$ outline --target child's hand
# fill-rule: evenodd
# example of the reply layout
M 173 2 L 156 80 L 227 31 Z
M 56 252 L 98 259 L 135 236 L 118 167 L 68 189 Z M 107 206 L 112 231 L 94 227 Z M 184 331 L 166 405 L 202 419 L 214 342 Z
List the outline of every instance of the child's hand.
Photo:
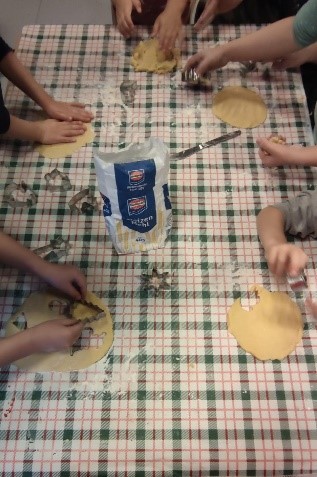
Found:
M 133 8 L 137 10 L 138 14 L 142 12 L 142 5 L 141 0 L 115 0 L 116 16 L 117 22 L 117 26 L 120 32 L 125 38 L 129 38 L 133 33 L 134 29 L 134 25 L 131 18 L 131 13 Z
M 270 141 L 269 139 L 259 138 L 257 141 L 258 146 L 260 147 L 259 154 L 262 164 L 266 167 L 274 167 L 288 165 L 295 165 L 299 163 L 300 148 L 297 148 L 293 146 L 284 145 L 275 143 Z
M 86 284 L 86 278 L 78 268 L 74 266 L 66 264 L 60 265 L 45 262 L 44 267 L 40 272 L 40 276 L 48 283 L 71 297 L 76 300 L 79 300 L 85 297 L 87 291 Z
M 70 143 L 75 142 L 77 137 L 85 133 L 86 127 L 82 122 L 76 121 L 67 122 L 65 121 L 58 121 L 54 119 L 48 119 L 46 120 L 33 122 L 38 131 L 38 142 L 49 145 L 49 144 Z
M 271 246 L 270 248 L 266 250 L 266 258 L 268 262 L 268 266 L 272 273 L 278 276 L 282 276 L 287 274 L 291 276 L 297 276 L 305 267 L 308 261 L 308 257 L 302 249 L 294 245 L 289 243 L 285 243 Z
M 90 122 L 93 118 L 93 114 L 85 109 L 85 105 L 80 103 L 69 103 L 58 101 L 51 99 L 44 109 L 46 113 L 50 118 L 55 119 L 61 121 L 71 121 Z
M 80 336 L 84 327 L 84 322 L 73 319 L 66 318 L 61 316 L 59 318 L 47 321 L 26 330 L 34 346 L 34 352 L 53 352 L 69 348 Z
M 202 75 L 208 71 L 217 69 L 221 68 L 227 64 L 227 61 L 223 50 L 221 46 L 219 47 L 211 48 L 201 51 L 189 58 L 186 64 L 184 69 L 188 70 L 192 68 L 195 68 L 198 74 Z
M 157 38 L 161 50 L 167 52 L 174 48 L 177 40 L 179 40 L 179 44 L 181 44 L 182 38 L 182 23 L 181 16 L 171 16 L 167 11 L 163 11 L 157 18 L 154 24 L 152 32 L 153 37 Z

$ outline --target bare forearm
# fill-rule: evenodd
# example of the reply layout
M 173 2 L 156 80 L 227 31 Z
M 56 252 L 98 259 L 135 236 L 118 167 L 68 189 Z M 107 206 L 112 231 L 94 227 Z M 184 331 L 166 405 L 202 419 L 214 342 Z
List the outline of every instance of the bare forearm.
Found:
M 24 140 L 28 141 L 41 142 L 41 130 L 38 126 L 38 122 L 24 120 L 11 115 L 10 116 L 10 126 L 8 130 L 2 137 L 6 139 L 17 139 Z
M 29 330 L 25 330 L 12 336 L 0 339 L 0 367 L 7 365 L 17 360 L 30 355 L 36 352 L 33 341 Z
M 165 9 L 166 13 L 167 11 L 172 14 L 179 14 L 181 15 L 184 11 L 187 5 L 188 1 L 186 0 L 168 0 L 167 4 L 166 5 Z
M 275 207 L 270 206 L 265 208 L 258 214 L 257 219 L 257 229 L 260 240 L 266 252 L 272 245 L 278 245 L 282 244 L 287 243 L 287 241 L 284 230 L 284 218 L 280 210 Z
M 221 46 L 226 62 L 251 60 L 258 61 L 272 61 L 280 58 L 287 54 L 300 49 L 300 47 L 296 42 L 293 33 L 293 27 L 294 17 L 289 17 L 262 28 L 251 34 L 230 42 Z
M 0 63 L 0 71 L 14 84 L 28 96 L 36 103 L 44 109 L 46 104 L 51 100 L 51 97 L 47 94 L 43 88 L 34 78 L 28 69 L 23 65 L 14 52 L 10 52 L 4 57 Z
M 44 270 L 46 266 L 46 262 L 41 258 L 12 238 L 4 233 L 0 232 L 0 262 L 12 267 L 16 268 L 22 271 L 41 276 L 44 275 Z
M 294 156 L 297 162 L 293 161 L 294 164 L 304 166 L 309 166 L 316 167 L 317 165 L 317 146 L 310 146 L 312 147 L 307 147 L 299 148 L 298 151 L 298 155 L 296 154 L 295 149 L 295 147 L 292 156 Z

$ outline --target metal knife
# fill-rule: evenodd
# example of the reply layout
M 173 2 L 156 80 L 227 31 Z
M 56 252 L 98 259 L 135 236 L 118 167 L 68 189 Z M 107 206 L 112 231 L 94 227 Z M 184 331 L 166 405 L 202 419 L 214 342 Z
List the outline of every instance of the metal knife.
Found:
M 170 159 L 175 160 L 180 160 L 188 157 L 193 154 L 197 153 L 203 149 L 213 146 L 222 142 L 227 141 L 241 135 L 241 130 L 237 130 L 232 132 L 218 137 L 206 142 L 198 144 L 197 145 L 179 152 L 170 154 Z

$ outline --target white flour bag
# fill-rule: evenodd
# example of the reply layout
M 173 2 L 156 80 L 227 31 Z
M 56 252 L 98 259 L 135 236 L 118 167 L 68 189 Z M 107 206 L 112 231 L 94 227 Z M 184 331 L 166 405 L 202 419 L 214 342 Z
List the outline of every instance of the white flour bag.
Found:
M 170 230 L 172 222 L 172 210 L 168 190 L 169 156 L 167 147 L 160 139 L 152 138 L 142 144 L 133 145 L 119 152 L 105 153 L 100 153 L 94 156 L 94 160 L 99 189 L 104 202 L 103 211 L 108 231 L 112 241 L 118 253 L 123 254 L 146 251 L 163 247 Z

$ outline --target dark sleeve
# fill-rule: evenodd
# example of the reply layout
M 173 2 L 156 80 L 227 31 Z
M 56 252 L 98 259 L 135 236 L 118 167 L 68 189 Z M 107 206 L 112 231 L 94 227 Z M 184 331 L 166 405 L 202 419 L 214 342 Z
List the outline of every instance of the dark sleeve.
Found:
M 317 239 L 317 190 L 313 191 L 308 191 L 302 192 L 294 198 L 283 202 L 279 204 L 275 204 L 274 207 L 278 208 L 283 214 L 285 222 L 284 227 L 285 231 L 293 235 L 298 235 L 302 238 L 309 236 Z
M 1 36 L 0 37 L 0 62 L 9 52 L 13 51 L 11 47 L 5 42 Z
M 4 102 L 1 85 L 0 83 L 0 134 L 4 134 L 9 129 L 10 123 L 10 117 L 9 113 L 4 104 Z M 0 36 L 0 61 L 12 50 Z
M 9 129 L 10 125 L 10 115 L 4 104 L 4 102 L 2 92 L 1 83 L 0 85 L 0 134 L 4 134 Z

